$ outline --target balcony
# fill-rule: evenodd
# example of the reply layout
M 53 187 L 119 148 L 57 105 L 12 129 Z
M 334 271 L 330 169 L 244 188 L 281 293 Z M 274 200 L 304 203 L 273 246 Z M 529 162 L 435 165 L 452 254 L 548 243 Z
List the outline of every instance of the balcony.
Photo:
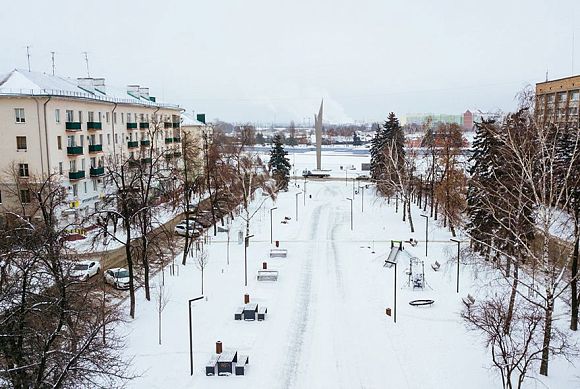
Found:
M 85 178 L 85 171 L 79 170 L 80 171 L 73 172 L 69 172 L 69 179 L 72 180 L 78 180 L 84 178 Z
M 81 123 L 79 122 L 66 122 L 65 125 L 66 130 L 69 131 L 80 131 L 81 129 Z
M 70 155 L 82 155 L 83 153 L 83 147 L 81 146 L 71 146 L 67 147 L 67 154 Z
M 148 129 L 149 127 L 149 123 L 147 122 L 143 122 L 139 123 L 139 128 L 142 129 Z
M 102 128 L 102 123 L 100 122 L 87 122 L 87 129 L 90 130 L 101 130 Z
M 128 148 L 135 148 L 139 147 L 139 141 L 128 141 Z
M 182 153 L 179 151 L 177 151 L 173 153 L 173 156 L 176 157 L 181 157 Z
M 97 167 L 95 168 L 91 167 L 90 170 L 90 176 L 92 177 L 96 177 L 104 175 L 104 167 Z
M 171 138 L 165 138 L 165 144 L 169 144 L 174 142 L 172 141 L 175 139 Z
M 152 158 L 148 157 L 147 158 L 143 158 L 141 159 L 141 163 L 146 164 L 151 164 L 152 162 Z
M 127 129 L 129 130 L 133 129 L 137 129 L 137 123 L 127 122 Z
M 172 126 L 172 122 L 164 122 L 164 127 L 165 129 L 174 127 Z
M 172 125 L 173 128 L 180 128 L 180 124 L 179 122 L 175 123 L 177 122 L 173 122 Z
M 102 152 L 102 145 L 100 144 L 95 144 L 93 145 L 89 145 L 89 153 L 93 153 Z
M 150 146 L 150 140 L 141 140 L 141 146 L 146 147 Z
M 177 143 L 181 142 L 181 137 L 174 137 L 173 140 L 176 144 Z

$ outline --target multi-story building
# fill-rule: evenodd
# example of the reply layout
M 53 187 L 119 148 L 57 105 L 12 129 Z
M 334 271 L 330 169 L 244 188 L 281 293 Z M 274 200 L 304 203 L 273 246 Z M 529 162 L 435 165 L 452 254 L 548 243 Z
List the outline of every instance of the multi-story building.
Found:
M 579 110 L 580 106 L 580 75 L 569 77 L 538 83 L 536 85 L 536 102 L 535 111 L 536 119 L 540 124 L 551 123 L 555 123 L 561 125 L 569 125 L 578 124 L 580 120 Z
M 14 181 L 14 177 L 10 177 L 10 172 L 20 180 L 36 179 L 57 175 L 67 190 L 70 207 L 87 213 L 99 205 L 99 200 L 105 193 L 104 177 L 107 165 L 120 164 L 127 160 L 150 164 L 151 151 L 166 156 L 164 163 L 172 163 L 180 154 L 180 117 L 182 110 L 176 105 L 161 103 L 149 94 L 149 88 L 132 85 L 122 88 L 106 85 L 104 78 L 84 78 L 72 79 L 21 70 L 15 70 L 0 78 L 0 131 L 3 140 L 0 144 L 0 206 L 5 208 L 17 200 L 16 195 L 25 203 L 30 200 L 25 188 L 18 193 L 7 189 Z

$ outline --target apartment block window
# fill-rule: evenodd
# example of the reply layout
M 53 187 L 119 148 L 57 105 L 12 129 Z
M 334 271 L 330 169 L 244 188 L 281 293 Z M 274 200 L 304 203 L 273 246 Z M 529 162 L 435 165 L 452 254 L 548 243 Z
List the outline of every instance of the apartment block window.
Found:
M 29 171 L 28 164 L 19 164 L 19 176 L 22 177 L 29 177 Z
M 83 123 L 81 122 L 83 122 L 83 118 L 82 111 L 80 111 L 78 112 L 79 122 Z
M 66 110 L 66 121 L 69 122 L 74 122 L 74 112 L 71 110 Z
M 576 102 L 580 100 L 580 91 L 576 90 L 577 91 L 571 91 L 571 101 L 575 101 Z
M 115 144 L 118 144 L 118 134 L 114 134 L 115 142 Z
M 76 166 L 76 160 L 73 160 L 69 161 L 69 169 L 71 172 L 75 172 L 77 171 Z
M 83 182 L 84 186 L 84 192 L 86 195 L 87 191 L 87 182 L 85 182 L 87 181 Z
M 111 143 L 111 141 L 110 134 L 107 134 L 107 144 L 110 145 Z
M 55 119 L 56 123 L 60 123 L 60 109 L 55 109 Z
M 15 108 L 15 117 L 16 123 L 25 123 L 25 116 L 24 109 L 22 108 Z
M 113 123 L 116 124 L 117 124 L 117 114 L 115 111 L 113 114 Z
M 127 113 L 127 122 L 130 123 L 131 121 L 131 113 Z
M 62 138 L 61 136 L 57 136 L 57 146 L 58 150 L 62 150 Z
M 124 113 L 121 113 L 121 123 L 124 124 Z
M 31 201 L 30 193 L 29 189 L 21 189 L 20 192 L 20 197 L 21 203 L 26 204 L 30 203 Z
M 17 145 L 17 151 L 26 151 L 27 149 L 27 141 L 25 136 L 18 136 L 16 137 Z
M 102 145 L 103 143 L 103 134 L 99 134 L 99 144 Z
M 88 113 L 88 122 L 94 122 L 94 112 L 90 111 Z
M 557 98 L 559 103 L 560 102 L 565 102 L 566 100 L 566 92 L 559 92 Z
M 72 147 L 76 146 L 75 139 L 75 137 L 71 135 L 70 135 L 68 136 L 67 137 L 67 145 L 68 147 Z
M 63 162 L 59 162 L 59 174 L 62 175 L 63 173 Z
M 93 187 L 93 191 L 97 191 L 97 180 L 93 179 L 92 181 Z
M 78 138 L 80 138 L 80 146 L 83 147 L 84 145 L 84 136 L 82 135 Z
M 77 184 L 73 184 L 72 186 L 73 192 L 73 196 L 77 197 L 78 195 L 78 188 Z
M 85 160 L 84 157 L 81 161 L 81 171 L 85 171 Z
M 107 124 L 108 123 L 110 122 L 110 116 L 109 112 L 106 112 L 105 115 Z
M 98 118 L 99 120 L 97 121 L 102 122 L 102 112 L 98 112 Z

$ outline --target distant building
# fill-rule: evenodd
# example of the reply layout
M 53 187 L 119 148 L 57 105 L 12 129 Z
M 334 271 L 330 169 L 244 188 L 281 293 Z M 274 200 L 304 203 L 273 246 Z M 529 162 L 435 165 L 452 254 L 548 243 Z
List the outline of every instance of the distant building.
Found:
M 540 123 L 554 123 L 562 125 L 577 124 L 580 122 L 579 110 L 580 98 L 580 75 L 563 78 L 551 81 L 541 82 L 536 84 L 536 103 L 535 110 L 536 120 Z
M 422 113 L 414 113 L 406 115 L 406 124 L 422 125 L 426 123 L 430 120 L 432 124 L 437 123 L 454 123 L 463 126 L 463 115 L 444 114 Z
M 467 110 L 463 115 L 463 121 L 462 128 L 466 131 L 470 131 L 473 129 L 474 123 L 474 117 L 473 113 L 469 110 Z

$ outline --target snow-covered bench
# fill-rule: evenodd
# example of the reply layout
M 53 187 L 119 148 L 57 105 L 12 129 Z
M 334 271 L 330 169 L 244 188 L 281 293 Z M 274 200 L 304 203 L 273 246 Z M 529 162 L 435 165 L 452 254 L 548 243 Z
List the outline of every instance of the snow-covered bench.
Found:
M 259 281 L 277 281 L 278 277 L 278 271 L 276 270 L 258 270 L 257 279 Z
M 270 253 L 269 254 L 270 258 L 278 257 L 282 258 L 286 258 L 288 250 L 286 249 L 276 248 L 272 248 L 274 249 L 270 249 Z
M 243 319 L 244 307 L 238 307 L 235 312 L 234 315 L 234 319 L 237 320 L 241 320 Z
M 206 376 L 214 376 L 216 371 L 216 367 L 219 356 L 220 355 L 213 355 L 206 365 Z
M 431 266 L 434 271 L 438 271 L 440 269 L 441 265 L 438 261 L 435 261 L 435 263 L 431 264 Z
M 472 306 L 475 302 L 475 298 L 469 294 L 464 298 L 462 300 L 463 302 L 468 308 Z
M 235 375 L 245 375 L 245 369 L 247 364 L 249 364 L 249 356 L 245 355 L 239 355 L 237 359 L 235 370 Z
M 257 317 L 258 321 L 266 320 L 265 319 L 265 317 L 267 313 L 267 308 L 263 306 L 261 306 L 258 311 L 258 315 Z

